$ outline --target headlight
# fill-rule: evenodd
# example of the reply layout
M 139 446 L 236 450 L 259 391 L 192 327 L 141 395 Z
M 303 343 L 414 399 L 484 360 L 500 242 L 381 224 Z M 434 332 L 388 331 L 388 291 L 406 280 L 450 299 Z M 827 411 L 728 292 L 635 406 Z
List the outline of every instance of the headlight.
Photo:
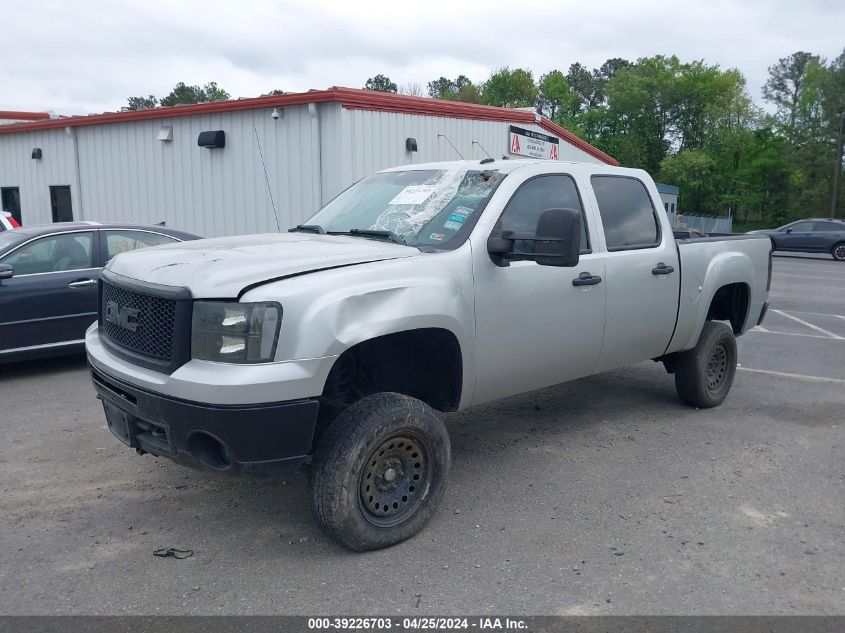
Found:
M 250 363 L 267 362 L 273 360 L 278 339 L 282 314 L 281 306 L 276 303 L 257 303 L 213 302 L 197 301 L 193 307 L 191 342 L 191 356 L 195 359 L 235 363 Z

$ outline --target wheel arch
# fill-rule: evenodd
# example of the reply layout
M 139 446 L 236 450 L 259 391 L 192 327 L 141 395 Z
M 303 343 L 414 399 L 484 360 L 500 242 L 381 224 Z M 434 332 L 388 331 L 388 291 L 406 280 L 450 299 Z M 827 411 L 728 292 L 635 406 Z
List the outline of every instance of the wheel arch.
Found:
M 421 400 L 436 410 L 453 411 L 458 409 L 465 394 L 465 377 L 464 358 L 460 340 L 454 331 L 443 327 L 419 327 L 383 333 L 355 342 L 337 356 L 327 376 L 321 396 L 321 414 L 333 418 L 350 405 L 364 397 L 381 392 L 396 392 Z
M 724 320 L 729 321 L 734 334 L 738 336 L 743 333 L 748 316 L 750 305 L 751 288 L 747 282 L 734 282 L 720 286 L 714 293 L 711 299 L 706 316 L 704 321 L 715 320 Z

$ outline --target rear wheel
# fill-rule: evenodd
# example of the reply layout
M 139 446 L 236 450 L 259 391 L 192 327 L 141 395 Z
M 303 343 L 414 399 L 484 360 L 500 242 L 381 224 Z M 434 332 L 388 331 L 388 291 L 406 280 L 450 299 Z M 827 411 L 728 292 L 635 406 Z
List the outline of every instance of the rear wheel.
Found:
M 730 391 L 735 374 L 737 362 L 736 340 L 730 327 L 720 322 L 706 321 L 698 342 L 695 348 L 678 354 L 676 362 L 675 379 L 677 392 L 682 401 L 689 405 L 701 408 L 709 408 L 721 404 Z
M 381 393 L 364 398 L 341 413 L 321 439 L 315 455 L 310 484 L 313 513 L 318 524 L 331 536 L 349 549 L 363 551 L 387 547 L 407 539 L 419 532 L 434 512 L 444 492 L 451 459 L 450 442 L 444 425 L 438 414 L 423 402 L 398 393 Z
M 845 242 L 841 242 L 835 245 L 834 245 L 831 251 L 834 260 L 839 261 L 845 261 Z

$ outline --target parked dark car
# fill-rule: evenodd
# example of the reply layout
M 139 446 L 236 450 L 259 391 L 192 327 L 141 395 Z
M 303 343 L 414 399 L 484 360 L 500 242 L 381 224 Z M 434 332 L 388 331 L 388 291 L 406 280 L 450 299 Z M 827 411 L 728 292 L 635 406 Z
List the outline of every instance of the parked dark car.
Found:
M 793 222 L 776 229 L 753 231 L 751 233 L 760 233 L 769 235 L 773 242 L 775 251 L 784 251 L 814 253 L 829 253 L 836 261 L 845 261 L 845 221 L 837 219 L 806 219 Z
M 83 348 L 85 331 L 97 318 L 99 270 L 113 257 L 121 252 L 181 241 L 199 239 L 197 236 L 160 226 L 71 222 L 19 228 L 0 233 L 0 363 L 38 357 L 74 352 Z

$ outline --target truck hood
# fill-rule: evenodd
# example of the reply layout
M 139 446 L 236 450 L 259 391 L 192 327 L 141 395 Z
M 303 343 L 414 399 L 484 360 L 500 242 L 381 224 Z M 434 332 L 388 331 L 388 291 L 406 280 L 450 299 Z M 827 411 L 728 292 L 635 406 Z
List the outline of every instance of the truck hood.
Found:
M 247 287 L 278 278 L 336 267 L 412 256 L 421 254 L 416 248 L 359 237 L 333 236 L 302 233 L 266 234 L 189 241 L 123 253 L 113 258 L 106 267 L 110 271 L 139 281 L 188 288 L 195 298 L 235 298 Z

